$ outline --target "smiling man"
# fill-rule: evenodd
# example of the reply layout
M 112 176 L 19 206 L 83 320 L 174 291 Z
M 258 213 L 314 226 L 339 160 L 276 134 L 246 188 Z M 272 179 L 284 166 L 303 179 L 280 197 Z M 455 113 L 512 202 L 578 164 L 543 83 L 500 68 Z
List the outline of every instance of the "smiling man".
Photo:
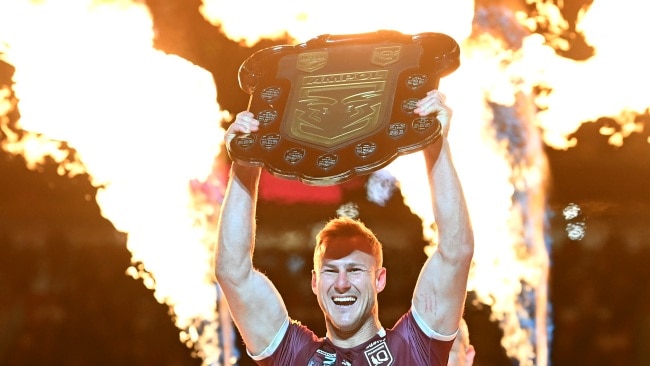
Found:
M 372 231 L 359 221 L 347 218 L 336 218 L 327 223 L 317 236 L 311 285 L 326 320 L 326 336 L 319 337 L 306 327 L 291 319 L 280 295 L 269 279 L 255 268 L 252 261 L 255 242 L 256 205 L 261 168 L 234 163 L 222 208 L 215 254 L 215 274 L 227 300 L 234 321 L 240 332 L 250 356 L 260 365 L 303 366 L 339 365 L 348 366 L 368 365 L 373 366 L 445 366 L 462 317 L 469 270 L 474 248 L 473 235 L 463 193 L 451 156 L 447 135 L 451 113 L 443 94 L 432 90 L 418 102 L 414 113 L 423 116 L 434 114 L 443 126 L 443 137 L 423 150 L 432 193 L 434 213 L 438 227 L 438 247 L 422 267 L 411 301 L 411 308 L 390 328 L 386 328 L 379 322 L 377 295 L 386 287 L 388 272 L 383 266 L 382 246 Z M 226 133 L 226 142 L 238 135 L 258 130 L 259 123 L 250 112 L 241 112 Z

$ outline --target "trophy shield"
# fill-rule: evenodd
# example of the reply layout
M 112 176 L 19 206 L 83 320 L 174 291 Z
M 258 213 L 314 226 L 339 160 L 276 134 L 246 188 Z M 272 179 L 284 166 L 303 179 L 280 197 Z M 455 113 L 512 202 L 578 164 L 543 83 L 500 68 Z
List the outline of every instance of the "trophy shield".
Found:
M 322 35 L 299 45 L 283 45 L 266 48 L 256 52 L 242 63 L 239 70 L 239 84 L 242 90 L 250 95 L 249 109 L 261 123 L 257 132 L 235 136 L 227 146 L 230 158 L 238 163 L 263 167 L 275 176 L 285 179 L 297 179 L 306 184 L 324 186 L 342 183 L 356 176 L 368 174 L 387 165 L 400 155 L 418 151 L 440 138 L 442 131 L 440 122 L 433 116 L 421 117 L 413 113 L 417 101 L 425 96 L 427 91 L 438 88 L 439 80 L 459 68 L 460 46 L 450 37 L 441 33 L 422 33 L 411 35 L 386 30 L 370 33 L 343 35 Z

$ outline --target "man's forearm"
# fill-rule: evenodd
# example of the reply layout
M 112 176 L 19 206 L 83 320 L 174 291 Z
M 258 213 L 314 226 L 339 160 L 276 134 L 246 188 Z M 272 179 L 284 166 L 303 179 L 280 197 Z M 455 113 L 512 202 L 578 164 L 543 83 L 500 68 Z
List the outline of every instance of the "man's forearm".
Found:
M 219 242 L 216 253 L 216 267 L 217 275 L 222 279 L 226 276 L 233 276 L 233 281 L 238 273 L 243 273 L 250 269 L 252 253 L 254 242 L 256 208 L 257 196 L 257 187 L 261 172 L 261 168 L 249 167 L 234 164 L 231 170 L 231 175 L 223 202 L 219 226 L 218 240 Z
M 473 253 L 473 236 L 467 206 L 458 175 L 453 163 L 449 144 L 446 138 L 442 138 L 437 147 L 430 148 L 425 154 L 430 175 L 432 190 L 434 216 L 439 228 L 439 240 L 442 251 L 449 255 L 454 254 L 466 256 L 468 251 Z M 456 249 L 463 252 L 456 254 Z

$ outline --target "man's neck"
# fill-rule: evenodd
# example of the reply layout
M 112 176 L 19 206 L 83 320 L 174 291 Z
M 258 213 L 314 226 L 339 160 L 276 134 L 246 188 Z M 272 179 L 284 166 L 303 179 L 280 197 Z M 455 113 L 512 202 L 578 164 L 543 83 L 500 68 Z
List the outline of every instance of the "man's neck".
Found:
M 335 346 L 343 348 L 352 348 L 366 342 L 375 336 L 379 331 L 383 329 L 378 319 L 372 319 L 366 323 L 353 333 L 349 333 L 343 332 L 328 323 L 327 326 L 327 334 L 326 336 Z

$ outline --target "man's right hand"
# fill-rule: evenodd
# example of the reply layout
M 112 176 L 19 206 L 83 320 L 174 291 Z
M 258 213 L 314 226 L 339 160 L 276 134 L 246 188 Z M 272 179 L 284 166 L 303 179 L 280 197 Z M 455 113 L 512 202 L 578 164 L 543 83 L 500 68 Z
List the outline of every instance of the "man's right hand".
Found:
M 247 111 L 243 111 L 238 113 L 235 120 L 228 128 L 225 135 L 225 142 L 228 146 L 232 139 L 239 135 L 245 134 L 259 130 L 259 121 L 254 118 L 254 113 Z

